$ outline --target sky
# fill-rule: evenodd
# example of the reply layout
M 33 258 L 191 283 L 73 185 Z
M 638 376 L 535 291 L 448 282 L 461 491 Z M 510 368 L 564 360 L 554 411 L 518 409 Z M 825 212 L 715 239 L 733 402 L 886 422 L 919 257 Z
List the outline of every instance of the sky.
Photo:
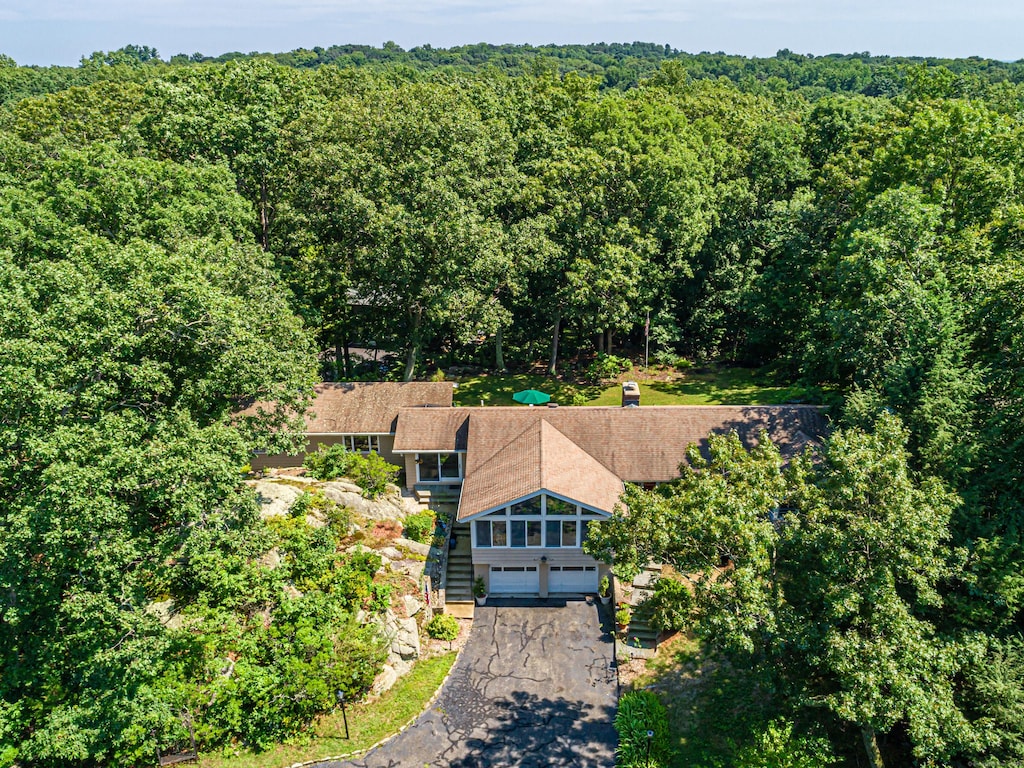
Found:
M 282 51 L 348 43 L 378 45 L 390 39 L 406 49 L 425 44 L 441 47 L 477 43 L 525 43 L 654 42 L 690 52 L 716 51 L 753 56 L 771 56 L 783 48 L 816 55 L 870 51 L 875 54 L 955 57 L 976 56 L 1007 60 L 1024 59 L 1024 2 L 1018 0 L 681 0 L 0 0 L 0 51 L 21 64 L 74 65 L 94 51 L 111 51 L 129 44 L 152 46 L 165 60 L 176 53 L 216 55 L 231 51 Z

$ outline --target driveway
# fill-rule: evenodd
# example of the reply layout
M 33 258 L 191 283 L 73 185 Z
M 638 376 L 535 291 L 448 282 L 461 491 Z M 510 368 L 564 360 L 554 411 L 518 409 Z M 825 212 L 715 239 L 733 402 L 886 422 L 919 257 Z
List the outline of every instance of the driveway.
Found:
M 471 635 L 436 703 L 400 735 L 356 761 L 321 763 L 319 768 L 422 768 L 426 766 L 476 768 L 487 766 L 613 766 L 616 737 L 613 725 L 617 696 L 612 640 L 607 627 L 601 625 L 597 605 L 584 601 L 548 601 L 504 601 L 477 608 Z

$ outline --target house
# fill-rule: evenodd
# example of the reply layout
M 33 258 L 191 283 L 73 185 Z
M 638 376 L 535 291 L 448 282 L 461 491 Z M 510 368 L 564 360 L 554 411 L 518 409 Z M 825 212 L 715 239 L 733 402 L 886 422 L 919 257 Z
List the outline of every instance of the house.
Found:
M 399 409 L 410 406 L 451 408 L 453 401 L 453 384 L 444 382 L 323 382 L 315 386 L 314 399 L 306 415 L 307 453 L 314 452 L 321 447 L 342 443 L 350 450 L 367 453 L 374 450 L 389 462 L 401 464 L 403 459 L 392 451 Z M 256 470 L 272 467 L 301 466 L 305 454 L 293 455 L 271 455 L 261 454 L 254 457 L 251 466 Z M 259 408 L 259 403 L 241 413 L 255 412 Z
M 456 505 L 456 531 L 469 538 L 473 578 L 482 577 L 493 595 L 544 595 L 595 592 L 606 567 L 581 551 L 590 524 L 611 515 L 627 482 L 651 485 L 675 479 L 690 444 L 706 445 L 708 434 L 736 431 L 745 444 L 752 447 L 764 431 L 785 455 L 795 455 L 826 433 L 822 410 L 812 406 L 641 406 L 635 388 L 624 389 L 624 407 L 452 407 L 451 384 L 402 384 L 330 385 L 318 396 L 310 426 L 310 444 L 347 440 L 364 447 L 372 437 L 384 457 L 404 467 L 404 485 L 422 499 L 447 500 Z

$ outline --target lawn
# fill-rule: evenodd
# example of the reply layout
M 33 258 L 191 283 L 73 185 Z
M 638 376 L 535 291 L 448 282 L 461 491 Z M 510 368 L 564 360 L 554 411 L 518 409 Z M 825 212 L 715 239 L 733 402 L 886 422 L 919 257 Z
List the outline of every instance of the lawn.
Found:
M 648 375 L 638 369 L 624 375 L 640 384 L 642 405 L 762 405 L 779 404 L 798 399 L 808 399 L 808 393 L 796 385 L 780 385 L 753 369 L 737 367 L 718 366 L 698 370 L 667 373 L 663 370 L 651 369 Z M 512 394 L 523 389 L 538 389 L 551 395 L 554 402 L 565 405 L 573 404 L 575 395 L 581 394 L 585 405 L 612 406 L 621 404 L 621 386 L 618 382 L 605 385 L 591 385 L 533 374 L 502 375 L 485 374 L 460 379 L 454 397 L 456 405 L 468 406 L 485 405 L 515 405 Z
M 705 656 L 699 642 L 691 636 L 680 635 L 659 648 L 657 656 L 647 664 L 647 673 L 634 682 L 635 687 L 653 690 L 666 707 L 677 751 L 673 768 L 735 764 L 738 750 L 750 742 L 756 733 L 770 721 L 774 708 L 770 695 L 755 671 L 736 668 Z
M 313 737 L 304 743 L 279 745 L 264 752 L 254 753 L 243 750 L 229 756 L 219 755 L 203 755 L 198 764 L 202 768 L 276 768 L 310 760 L 350 753 L 366 749 L 396 732 L 419 714 L 439 687 L 455 660 L 456 654 L 452 652 L 420 661 L 409 674 L 398 681 L 393 688 L 376 700 L 349 705 L 347 711 L 350 739 L 345 739 L 343 719 L 340 710 L 316 723 Z

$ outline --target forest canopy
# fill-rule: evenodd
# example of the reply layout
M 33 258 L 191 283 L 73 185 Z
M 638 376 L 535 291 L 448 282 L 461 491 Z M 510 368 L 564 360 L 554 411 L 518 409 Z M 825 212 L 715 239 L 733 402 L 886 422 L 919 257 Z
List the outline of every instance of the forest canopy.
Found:
M 0 766 L 128 764 L 149 758 L 151 728 L 172 728 L 179 708 L 223 696 L 236 708 L 198 724 L 202 744 L 263 744 L 301 732 L 330 702 L 332 663 L 355 658 L 372 680 L 375 640 L 350 645 L 352 609 L 329 585 L 367 570 L 367 563 L 327 563 L 302 602 L 288 597 L 286 573 L 270 578 L 253 565 L 274 542 L 240 473 L 252 450 L 292 446 L 301 425 L 290 419 L 318 378 L 352 378 L 351 347 L 372 346 L 401 355 L 389 376 L 427 376 L 441 361 L 499 369 L 543 365 L 554 375 L 642 337 L 649 312 L 653 351 L 673 359 L 759 366 L 823 394 L 839 430 L 820 458 L 783 469 L 775 456 L 720 444 L 710 465 L 692 464 L 677 485 L 629 498 L 635 521 L 649 521 L 657 551 L 634 552 L 619 541 L 620 567 L 654 556 L 700 570 L 682 544 L 697 535 L 682 512 L 713 491 L 732 505 L 709 563 L 732 557 L 741 585 L 728 597 L 711 589 L 688 609 L 711 643 L 780 670 L 776 683 L 827 719 L 902 743 L 908 760 L 1006 766 L 1024 760 L 1024 708 L 998 691 L 1021 691 L 1024 528 L 1024 64 L 990 61 L 780 54 L 757 60 L 638 44 L 584 46 L 470 46 L 452 49 L 341 46 L 286 53 L 161 58 L 145 45 L 84 57 L 79 68 L 26 68 L 0 58 L 0 691 Z M 859 534 L 870 544 L 903 541 L 860 572 L 839 556 L 874 487 L 889 488 L 887 513 Z M 840 642 L 889 633 L 913 639 L 904 655 L 878 641 L 889 666 L 857 688 L 846 673 L 868 646 Z M 193 630 L 170 630 L 145 609 L 166 598 L 192 611 Z M 235 688 L 213 691 L 224 654 L 245 655 L 252 663 Z M 846 601 L 864 579 L 877 586 L 889 613 Z M 292 706 L 271 705 L 266 692 L 299 668 Z M 282 406 L 257 422 L 231 415 L 256 398 Z M 784 500 L 793 527 L 764 526 Z M 259 618 L 269 606 L 283 619 L 270 630 Z M 745 546 L 720 552 L 730 534 Z

